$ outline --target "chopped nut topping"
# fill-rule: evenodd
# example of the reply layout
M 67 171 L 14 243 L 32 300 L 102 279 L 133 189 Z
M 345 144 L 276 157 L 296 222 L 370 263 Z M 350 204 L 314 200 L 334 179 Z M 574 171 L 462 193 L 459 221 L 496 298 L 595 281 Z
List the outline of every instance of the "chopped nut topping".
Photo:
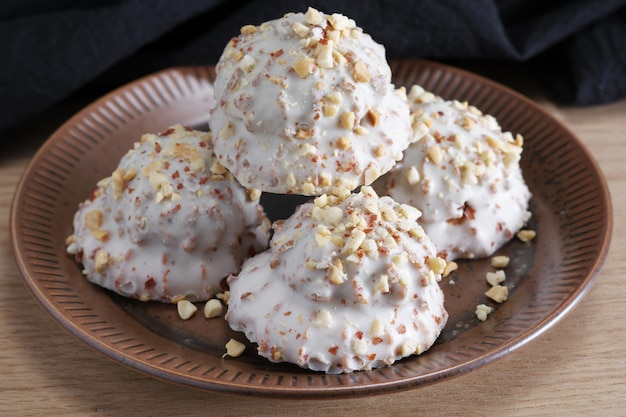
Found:
M 233 136 L 233 135 L 235 131 L 235 127 L 233 123 L 232 122 L 228 122 L 226 126 L 219 132 L 219 138 L 224 139 L 228 139 Z
M 287 175 L 286 181 L 286 185 L 291 188 L 293 188 L 296 184 L 296 179 L 292 172 Z
M 384 330 L 385 330 L 383 322 L 379 319 L 378 318 L 373 321 L 373 322 L 370 328 L 369 333 L 371 337 L 382 337 L 384 334 Z
M 334 42 L 329 40 L 326 44 L 319 44 L 321 45 L 318 49 L 316 60 L 317 65 L 321 68 L 326 69 L 333 68 L 334 63 L 333 52 L 333 48 Z
M 299 22 L 295 22 L 292 26 L 292 29 L 297 36 L 301 38 L 304 38 L 308 36 L 310 32 L 309 28 L 305 25 Z
M 341 114 L 340 119 L 341 126 L 346 129 L 352 130 L 354 128 L 355 124 L 355 115 L 353 112 L 349 111 L 350 112 L 345 112 Z
M 322 208 L 328 205 L 329 201 L 328 195 L 327 194 L 323 194 L 320 196 L 315 198 L 314 201 L 314 205 L 317 207 Z
M 346 63 L 348 61 L 347 60 L 343 54 L 336 50 L 333 50 L 332 55 L 335 61 L 338 65 L 342 65 Z
M 381 213 L 382 217 L 385 221 L 391 222 L 395 222 L 397 219 L 397 215 L 393 208 L 387 205 L 382 205 L 380 208 Z
M 217 158 L 213 158 L 212 161 L 210 168 L 211 173 L 218 175 L 222 175 L 228 172 L 226 168 L 220 164 L 220 163 Z
M 416 227 L 408 230 L 408 233 L 411 237 L 420 241 L 424 239 L 426 236 L 426 234 L 422 227 Z
M 103 250 L 98 250 L 95 256 L 95 271 L 98 273 L 102 273 L 107 266 L 108 266 L 110 259 L 109 253 L 107 251 Z
M 338 111 L 338 106 L 334 105 L 328 105 L 323 107 L 323 113 L 325 117 L 331 117 L 336 115 Z
M 314 60 L 306 56 L 304 56 L 299 59 L 293 64 L 293 68 L 300 78 L 306 78 L 309 74 L 313 73 L 315 66 Z
M 405 251 L 401 253 L 393 256 L 392 259 L 392 263 L 397 266 L 400 267 L 407 265 L 409 260 L 408 259 L 408 255 Z
M 399 207 L 399 213 L 401 214 L 406 218 L 411 221 L 415 221 L 422 216 L 422 212 L 420 210 L 413 206 L 406 204 L 402 203 Z
M 389 284 L 389 279 L 388 275 L 384 274 L 380 276 L 376 285 L 375 292 L 377 294 L 385 294 L 389 293 L 390 289 Z
M 149 182 L 152 189 L 156 191 L 160 190 L 163 184 L 167 184 L 168 182 L 167 176 L 162 173 L 158 172 L 153 172 L 149 177 Z
M 111 180 L 112 188 L 114 199 L 118 199 L 122 196 L 125 184 L 123 179 L 124 173 L 123 169 L 117 169 L 112 173 Z
M 312 137 L 313 135 L 313 131 L 308 129 L 305 129 L 299 128 L 296 130 L 295 137 L 298 139 L 308 139 Z
M 336 227 L 341 221 L 343 217 L 343 211 L 341 207 L 335 206 L 329 206 L 324 210 L 323 217 L 326 222 Z
M 444 271 L 447 265 L 445 260 L 441 258 L 437 257 L 429 257 L 427 262 L 430 269 L 436 274 L 442 274 Z
M 367 344 L 365 340 L 359 339 L 353 339 L 351 345 L 352 345 L 352 349 L 355 355 L 359 355 L 362 356 L 366 354 L 367 352 Z
M 242 34 L 253 34 L 257 32 L 257 28 L 253 25 L 243 25 L 245 26 L 241 27 L 240 32 Z
M 103 215 L 102 211 L 98 210 L 92 210 L 84 214 L 84 224 L 86 228 L 92 231 L 96 231 L 101 227 L 103 219 Z
M 375 147 L 373 151 L 375 157 L 379 158 L 383 157 L 386 153 L 386 150 L 384 145 L 380 145 L 376 147 Z
M 323 187 L 327 187 L 331 185 L 332 183 L 332 177 L 330 174 L 322 172 L 318 175 L 318 179 L 319 185 Z
M 99 180 L 96 184 L 98 188 L 104 188 L 108 186 L 111 183 L 112 177 L 108 176 L 110 177 L 106 177 Z
M 512 167 L 516 166 L 520 160 L 520 156 L 519 153 L 515 152 L 509 152 L 505 154 L 504 159 L 503 161 L 506 168 L 509 169 Z
M 227 356 L 233 357 L 233 358 L 241 356 L 244 353 L 245 349 L 245 345 L 242 343 L 236 340 L 231 338 L 226 344 L 225 347 L 226 349 L 226 353 L 222 355 L 222 358 L 225 358 Z
M 434 145 L 428 149 L 427 154 L 429 158 L 432 162 L 436 164 L 440 164 L 442 162 L 443 158 L 443 152 L 440 146 L 436 145 Z
M 366 169 L 364 172 L 364 180 L 366 185 L 368 185 L 375 181 L 376 179 L 380 177 L 381 173 L 377 166 L 370 164 Z
M 248 55 L 244 55 L 244 56 L 239 63 L 239 67 L 244 71 L 249 73 L 250 72 L 254 69 L 256 62 L 254 58 L 252 56 Z
M 412 341 L 407 341 L 402 344 L 400 348 L 400 355 L 404 357 L 411 355 L 416 353 L 418 348 L 414 342 Z
M 109 232 L 99 229 L 101 230 L 96 230 L 91 232 L 91 233 L 95 238 L 101 242 L 103 242 L 109 239 Z
M 335 104 L 339 104 L 342 102 L 343 98 L 341 92 L 336 91 L 326 96 L 327 100 Z
M 300 156 L 309 156 L 316 155 L 317 153 L 317 148 L 314 146 L 308 143 L 303 143 L 300 147 Z
M 409 184 L 411 185 L 415 185 L 419 183 L 421 177 L 419 173 L 419 172 L 415 166 L 411 166 L 407 171 L 406 174 L 406 178 Z
M 326 226 L 322 225 L 318 225 L 315 235 L 315 239 L 318 246 L 321 247 L 325 246 L 328 242 L 330 242 L 332 235 L 330 231 Z
M 369 134 L 369 130 L 364 127 L 359 125 L 360 126 L 356 126 L 353 131 L 354 131 L 355 134 L 360 136 L 364 136 Z
M 379 122 L 381 114 L 379 110 L 375 109 L 369 109 L 367 114 L 368 118 L 368 119 L 372 125 L 372 126 L 376 126 L 380 123 Z
M 132 167 L 125 171 L 122 178 L 125 184 L 126 184 L 130 181 L 136 176 L 137 172 L 136 168 L 134 167 Z
M 334 262 L 329 267 L 329 281 L 333 284 L 337 284 L 335 285 L 341 284 L 347 280 L 347 275 L 343 270 L 343 266 L 340 259 L 336 258 Z
M 305 182 L 302 186 L 302 192 L 306 194 L 307 195 L 311 195 L 315 194 L 315 185 L 310 182 Z
M 465 116 L 463 117 L 462 126 L 463 128 L 468 131 L 472 129 L 472 127 L 476 125 L 476 120 L 467 116 Z
M 309 24 L 312 25 L 318 25 L 322 22 L 323 18 L 319 11 L 311 7 L 310 6 L 304 16 L 304 21 Z
M 190 319 L 194 315 L 197 310 L 196 306 L 188 300 L 182 299 L 176 303 L 177 307 L 178 314 L 181 319 L 186 320 Z
M 350 148 L 351 146 L 351 140 L 350 138 L 346 136 L 341 136 L 337 141 L 337 146 L 339 149 L 346 150 Z
M 355 27 L 355 22 L 342 14 L 334 13 L 328 17 L 328 22 L 335 30 L 340 31 L 347 29 L 351 29 Z
M 374 259 L 378 259 L 379 252 L 378 251 L 378 247 L 375 240 L 366 238 L 362 244 L 361 247 L 370 258 Z
M 507 300 L 508 298 L 508 287 L 500 285 L 495 285 L 490 288 L 485 294 L 486 296 L 499 303 L 501 303 Z
M 326 39 L 329 40 L 334 41 L 332 42 L 336 43 L 340 41 L 341 33 L 340 31 L 327 28 L 326 31 Z M 333 51 L 333 55 L 334 53 L 338 51 Z
M 233 50 L 231 56 L 235 62 L 240 62 L 244 55 L 242 51 L 238 50 Z
M 342 250 L 342 254 L 351 254 L 356 252 L 363 242 L 367 235 L 362 230 L 354 228 L 352 231 Z
M 255 201 L 259 201 L 262 194 L 261 190 L 260 190 L 256 188 L 248 188 L 247 191 L 249 200 L 254 202 Z
M 332 323 L 332 317 L 330 313 L 326 310 L 321 309 L 318 313 L 317 313 L 313 322 L 313 326 L 317 328 L 329 328 Z
M 360 82 L 369 82 L 371 78 L 371 76 L 366 64 L 362 61 L 358 61 L 354 66 L 354 74 L 353 74 L 355 81 Z

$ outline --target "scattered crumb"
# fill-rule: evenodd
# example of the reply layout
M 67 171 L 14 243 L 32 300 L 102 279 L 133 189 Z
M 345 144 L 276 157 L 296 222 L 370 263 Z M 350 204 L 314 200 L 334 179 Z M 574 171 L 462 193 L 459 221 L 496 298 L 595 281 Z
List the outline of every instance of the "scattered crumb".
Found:
M 536 236 L 536 231 L 532 230 L 524 229 L 526 230 L 521 230 L 516 234 L 517 238 L 523 242 L 529 242 L 533 240 Z
M 242 343 L 236 340 L 231 338 L 225 345 L 226 349 L 226 353 L 222 355 L 222 358 L 225 358 L 227 356 L 233 357 L 233 358 L 241 356 L 245 350 L 245 345 Z
M 503 268 L 507 267 L 510 259 L 508 256 L 501 255 L 499 256 L 493 256 L 491 259 L 491 263 L 492 267 L 497 268 Z
M 194 304 L 187 300 L 182 299 L 176 303 L 177 307 L 178 314 L 181 319 L 186 320 L 190 319 L 196 312 L 198 308 Z
M 218 317 L 222 314 L 223 309 L 222 304 L 219 299 L 210 299 L 205 303 L 203 311 L 203 316 L 207 319 Z
M 453 261 L 448 261 L 450 262 L 447 262 L 443 271 L 443 277 L 446 277 L 451 273 L 457 270 L 458 270 L 458 265 L 457 263 Z
M 484 294 L 488 297 L 498 303 L 502 303 L 508 299 L 508 287 L 504 286 L 498 284 L 498 285 L 493 286 Z
M 492 286 L 495 286 L 505 281 L 506 277 L 505 273 L 503 270 L 499 270 L 495 272 L 487 272 L 486 274 L 486 278 L 487 282 Z
M 484 321 L 486 320 L 488 315 L 493 311 L 493 308 L 484 304 L 480 304 L 476 306 L 475 314 L 479 321 Z

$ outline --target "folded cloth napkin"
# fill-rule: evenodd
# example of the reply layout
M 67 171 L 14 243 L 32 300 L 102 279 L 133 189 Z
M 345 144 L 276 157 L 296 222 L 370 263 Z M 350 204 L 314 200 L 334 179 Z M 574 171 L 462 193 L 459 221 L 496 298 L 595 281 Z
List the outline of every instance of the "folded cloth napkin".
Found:
M 0 75 L 0 129 L 10 128 L 24 122 L 105 74 L 115 74 L 118 86 L 137 77 L 169 66 L 215 64 L 226 43 L 245 24 L 256 24 L 279 17 L 290 11 L 305 11 L 309 5 L 328 13 L 342 13 L 352 18 L 377 41 L 386 46 L 388 59 L 407 57 L 439 60 L 462 59 L 495 59 L 526 63 L 563 102 L 579 105 L 591 105 L 626 99 L 626 0 L 476 0 L 472 1 L 444 0 L 395 1 L 387 0 L 361 0 L 357 2 L 345 0 L 265 0 L 261 1 L 223 0 L 187 0 L 180 2 L 169 0 L 4 0 L 0 5 L 0 53 L 5 63 Z

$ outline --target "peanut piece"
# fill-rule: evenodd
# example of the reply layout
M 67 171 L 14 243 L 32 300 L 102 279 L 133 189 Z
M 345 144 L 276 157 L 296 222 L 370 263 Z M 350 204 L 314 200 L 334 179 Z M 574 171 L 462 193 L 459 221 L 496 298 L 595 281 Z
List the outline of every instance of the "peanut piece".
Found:
M 517 234 L 518 239 L 522 241 L 523 242 L 528 242 L 533 240 L 536 236 L 536 232 L 533 230 L 520 230 Z
M 194 304 L 187 300 L 184 299 L 176 302 L 178 314 L 181 319 L 186 320 L 190 319 L 194 315 L 197 310 L 197 308 Z
M 485 321 L 487 318 L 488 314 L 490 314 L 493 310 L 493 308 L 484 304 L 480 304 L 476 306 L 475 314 L 479 321 Z
M 236 340 L 231 338 L 226 344 L 225 347 L 226 349 L 226 353 L 222 355 L 222 358 L 225 358 L 227 356 L 233 357 L 233 358 L 241 356 L 244 353 L 245 349 L 245 345 L 242 343 Z
M 493 256 L 491 259 L 491 266 L 495 268 L 504 268 L 509 265 L 508 264 L 510 259 L 509 257 L 504 255 L 499 255 L 501 256 Z
M 353 76 L 356 82 L 369 82 L 371 78 L 371 76 L 366 64 L 362 61 L 358 61 L 354 66 L 354 72 Z
M 495 285 L 490 288 L 485 294 L 486 296 L 499 303 L 501 303 L 507 300 L 508 298 L 508 287 L 500 285 Z
M 203 310 L 203 314 L 206 319 L 208 319 L 220 316 L 222 313 L 223 308 L 221 302 L 217 299 L 209 299 L 205 304 Z

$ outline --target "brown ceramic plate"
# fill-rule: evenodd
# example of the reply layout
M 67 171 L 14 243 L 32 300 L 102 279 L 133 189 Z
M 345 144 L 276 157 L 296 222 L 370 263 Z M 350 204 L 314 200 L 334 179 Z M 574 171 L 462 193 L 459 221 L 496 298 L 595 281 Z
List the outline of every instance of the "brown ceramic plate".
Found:
M 85 199 L 100 178 L 110 175 L 119 159 L 142 133 L 162 131 L 171 124 L 181 123 L 205 130 L 212 97 L 213 67 L 174 68 L 143 78 L 107 95 L 81 111 L 58 129 L 33 158 L 19 185 L 12 209 L 11 238 L 17 264 L 30 291 L 59 324 L 87 345 L 122 364 L 155 377 L 188 386 L 240 394 L 299 397 L 322 397 L 372 394 L 417 387 L 459 375 L 504 356 L 543 333 L 571 310 L 591 286 L 608 251 L 612 220 L 607 186 L 594 160 L 572 133 L 530 100 L 498 84 L 464 71 L 431 62 L 409 60 L 392 62 L 396 84 L 408 86 L 417 83 L 445 97 L 466 100 L 498 118 L 505 129 L 524 134 L 526 141 L 522 162 L 523 171 L 533 195 L 531 227 L 538 231 L 537 239 L 528 245 L 514 239 L 498 253 L 511 255 L 506 282 L 510 289 L 510 300 L 497 306 L 486 322 L 478 322 L 473 312 L 477 303 L 491 304 L 483 294 L 488 288 L 483 275 L 490 269 L 487 259 L 461 263 L 458 273 L 441 281 L 451 318 L 436 345 L 422 356 L 408 358 L 386 368 L 343 375 L 328 375 L 301 370 L 295 366 L 271 364 L 258 356 L 250 345 L 243 357 L 222 359 L 225 343 L 232 337 L 244 341 L 243 335 L 231 332 L 223 319 L 206 320 L 200 313 L 187 322 L 179 319 L 174 305 L 128 300 L 88 283 L 81 275 L 81 269 L 65 251 L 65 239 L 72 231 L 72 218 L 79 202 Z

